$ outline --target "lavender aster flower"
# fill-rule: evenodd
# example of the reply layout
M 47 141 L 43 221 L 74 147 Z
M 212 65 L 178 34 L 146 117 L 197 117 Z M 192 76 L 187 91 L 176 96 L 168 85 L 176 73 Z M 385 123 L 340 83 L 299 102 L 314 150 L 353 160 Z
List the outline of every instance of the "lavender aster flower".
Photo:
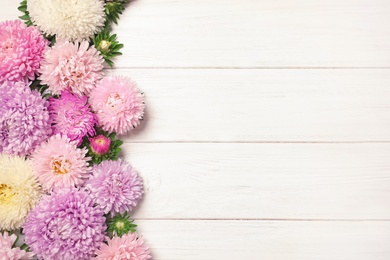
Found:
M 49 103 L 50 101 L 49 109 L 50 115 L 53 121 L 53 131 L 55 135 L 59 133 L 67 135 L 71 141 L 77 141 L 78 145 L 81 144 L 83 137 L 89 134 L 91 136 L 95 135 L 95 131 L 94 126 L 97 121 L 96 115 L 91 112 L 89 105 L 87 105 L 88 96 L 82 96 L 74 95 L 67 91 L 62 93 L 59 99 L 50 98 Z
M 39 259 L 54 259 L 58 260 L 81 259 L 91 259 L 94 255 L 95 250 L 101 245 L 105 238 L 105 233 L 106 227 L 104 214 L 98 207 L 94 207 L 94 202 L 85 191 L 81 191 L 73 188 L 71 189 L 63 189 L 51 195 L 44 196 L 38 205 L 30 212 L 24 225 L 25 241 L 32 251 L 37 255 Z
M 5 82 L 0 85 L 0 152 L 3 153 L 24 156 L 29 154 L 34 150 L 36 146 L 47 139 L 51 134 L 51 123 L 49 113 L 47 109 L 48 105 L 47 101 L 42 98 L 38 91 L 32 91 L 29 87 L 27 83 L 18 82 L 14 83 L 10 82 Z
M 141 178 L 131 165 L 119 159 L 118 161 L 109 161 L 111 160 L 104 161 L 100 164 L 93 167 L 92 175 L 85 185 L 86 189 L 90 191 L 90 195 L 104 212 L 105 214 L 110 213 L 112 217 L 117 213 L 123 214 L 127 211 L 130 212 L 135 207 L 142 196 L 143 192 L 143 183 Z

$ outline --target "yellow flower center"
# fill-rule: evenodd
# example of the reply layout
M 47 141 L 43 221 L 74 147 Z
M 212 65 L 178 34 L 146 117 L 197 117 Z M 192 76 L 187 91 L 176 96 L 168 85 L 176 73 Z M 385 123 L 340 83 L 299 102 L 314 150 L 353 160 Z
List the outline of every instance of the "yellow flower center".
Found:
M 14 192 L 13 191 L 12 187 L 9 186 L 5 184 L 0 184 L 0 204 L 8 204 L 10 203 L 12 198 L 16 193 Z
M 50 162 L 51 169 L 57 174 L 65 174 L 69 172 L 71 167 L 69 160 L 63 158 L 63 157 L 59 157 L 54 159 Z
M 122 104 L 122 100 L 120 95 L 117 93 L 112 93 L 108 98 L 108 99 L 106 104 L 112 108 L 114 108 L 118 105 Z
M 106 142 L 105 141 L 104 139 L 100 139 L 96 140 L 96 143 L 100 145 L 102 145 Z

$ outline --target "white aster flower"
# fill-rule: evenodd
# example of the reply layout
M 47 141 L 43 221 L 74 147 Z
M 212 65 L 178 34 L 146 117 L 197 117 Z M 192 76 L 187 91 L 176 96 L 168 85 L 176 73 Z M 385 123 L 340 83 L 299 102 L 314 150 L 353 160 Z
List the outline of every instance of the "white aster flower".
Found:
M 24 222 L 27 215 L 32 208 L 39 200 L 42 194 L 42 190 L 30 164 L 30 162 L 21 157 L 9 155 L 0 154 L 0 230 L 12 230 L 20 228 Z
M 102 30 L 105 21 L 104 0 L 28 0 L 28 11 L 32 21 L 39 29 L 48 35 L 56 35 L 58 39 L 64 39 L 70 41 L 77 41 L 88 40 Z

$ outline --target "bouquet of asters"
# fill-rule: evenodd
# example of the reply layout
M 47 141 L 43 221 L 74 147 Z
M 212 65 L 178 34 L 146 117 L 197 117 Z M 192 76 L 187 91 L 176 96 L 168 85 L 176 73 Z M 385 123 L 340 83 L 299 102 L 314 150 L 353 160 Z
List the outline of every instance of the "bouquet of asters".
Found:
M 113 58 L 119 55 L 123 45 L 117 41 L 117 36 L 110 33 L 111 24 L 117 22 L 126 4 L 126 0 L 28 0 L 21 3 L 19 9 L 23 14 L 20 20 L 0 22 L 0 259 L 122 259 L 145 260 L 151 258 L 149 250 L 129 216 L 140 201 L 144 192 L 142 179 L 134 168 L 120 157 L 122 141 L 116 136 L 126 134 L 141 123 L 145 106 L 143 94 L 130 78 L 120 76 L 110 77 L 104 75 L 104 66 L 114 66 Z M 19 236 L 24 239 L 24 243 L 16 243 Z

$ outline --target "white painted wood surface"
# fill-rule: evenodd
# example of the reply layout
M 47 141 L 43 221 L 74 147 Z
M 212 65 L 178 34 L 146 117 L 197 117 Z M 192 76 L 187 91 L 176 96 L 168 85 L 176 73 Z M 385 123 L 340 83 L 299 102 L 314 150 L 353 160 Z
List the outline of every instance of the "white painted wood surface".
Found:
M 277 70 L 191 69 L 177 69 L 163 70 L 159 69 L 123 70 L 119 69 L 108 73 L 130 76 L 137 80 L 141 89 L 145 92 L 147 105 L 146 122 L 127 137 L 130 142 L 277 142 L 323 142 L 390 141 L 390 86 L 390 74 L 388 69 L 308 70 L 287 69 Z
M 134 216 L 141 232 L 152 250 L 155 260 L 232 260 L 238 258 L 248 260 L 313 260 L 386 260 L 390 258 L 390 1 L 386 0 L 196 0 L 136 0 L 129 5 L 115 31 L 125 44 L 124 55 L 116 60 L 116 68 L 106 73 L 132 76 L 146 94 L 147 112 L 142 126 L 127 136 L 124 155 L 144 176 L 146 192 L 144 200 Z M 15 19 L 18 15 L 17 6 L 19 1 L 1 0 L 0 20 Z

